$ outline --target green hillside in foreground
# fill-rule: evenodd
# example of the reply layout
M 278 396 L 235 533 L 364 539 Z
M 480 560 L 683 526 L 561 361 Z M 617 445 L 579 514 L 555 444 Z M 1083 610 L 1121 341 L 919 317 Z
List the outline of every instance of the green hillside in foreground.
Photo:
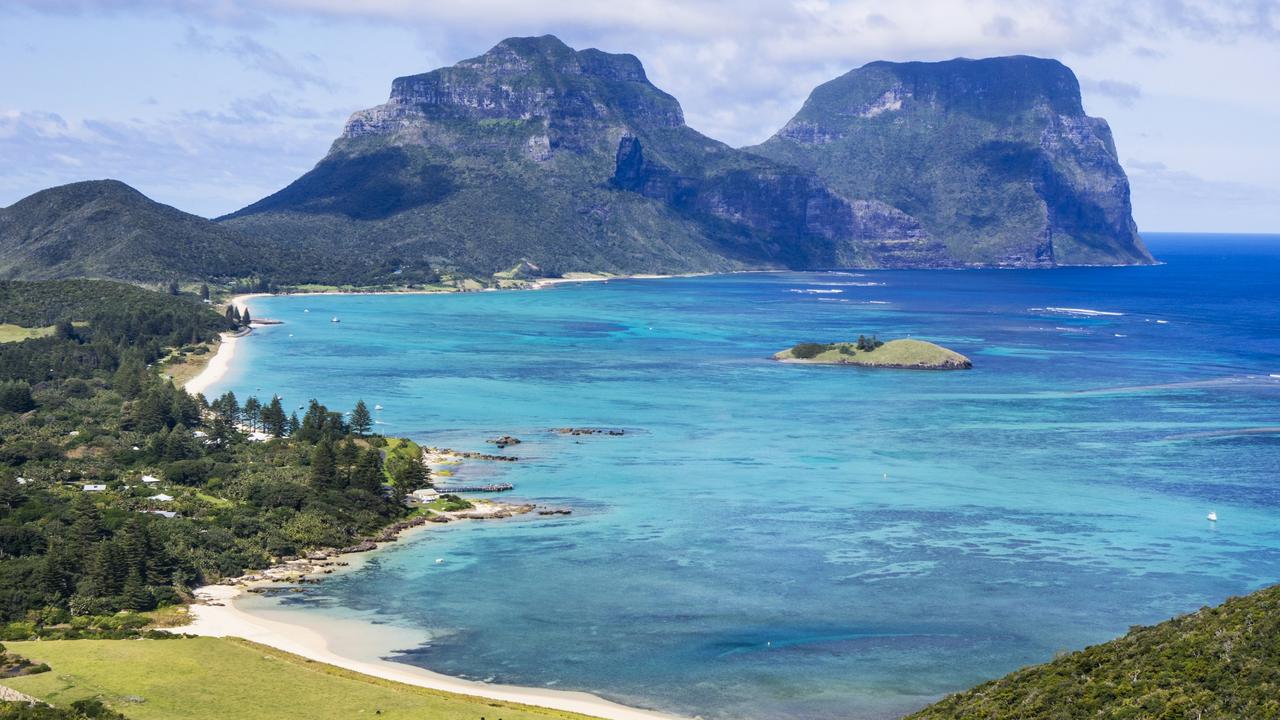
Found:
M 1276 586 L 1152 626 L 1135 628 L 1121 638 L 1060 657 L 1048 663 L 1027 668 L 952 696 L 910 716 L 907 720 L 1141 720 L 1263 720 L 1280 718 L 1280 586 Z
M 862 342 L 839 342 L 826 344 L 812 343 L 802 343 L 775 354 L 774 359 L 785 362 L 819 364 L 854 365 L 869 367 L 909 369 L 967 369 L 973 366 L 967 357 L 944 347 L 925 341 L 909 339 L 899 339 L 876 345 L 863 346 Z
M 264 718 L 306 718 L 310 720 L 347 720 L 365 717 L 383 720 L 436 720 L 483 717 L 506 720 L 581 720 L 587 716 L 441 692 L 383 680 L 315 662 L 254 643 L 234 639 L 192 638 L 168 640 L 79 640 L 5 643 L 10 652 L 50 664 L 51 672 L 4 680 L 5 684 L 60 708 L 80 699 L 99 698 L 131 720 L 260 720 Z

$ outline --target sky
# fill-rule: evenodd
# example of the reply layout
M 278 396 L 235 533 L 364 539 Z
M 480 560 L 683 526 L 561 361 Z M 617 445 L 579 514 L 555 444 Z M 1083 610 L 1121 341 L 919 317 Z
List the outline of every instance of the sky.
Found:
M 481 54 L 506 36 L 554 34 L 572 46 L 636 54 L 653 83 L 679 98 L 691 127 L 737 147 L 762 142 L 793 116 L 814 86 L 873 60 L 936 60 L 1016 54 L 1058 58 L 1077 72 L 1087 113 L 1109 120 L 1132 188 L 1135 217 L 1142 231 L 1280 232 L 1280 0 L 971 0 L 665 0 L 520 2 L 503 0 L 2 0 L 0 12 L 0 207 L 57 183 L 110 177 L 123 180 L 157 200 L 209 218 L 233 211 L 285 186 L 320 160 L 352 112 L 385 102 L 393 78 L 426 71 Z

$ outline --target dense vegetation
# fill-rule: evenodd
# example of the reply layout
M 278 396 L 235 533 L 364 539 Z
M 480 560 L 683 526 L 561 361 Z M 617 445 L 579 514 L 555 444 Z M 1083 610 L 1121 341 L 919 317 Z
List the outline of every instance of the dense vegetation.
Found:
M 1121 638 L 1060 657 L 1048 663 L 1020 670 L 1002 678 L 951 696 L 912 716 L 909 720 L 1023 720 L 1033 718 L 1060 720 L 1223 720 L 1280 718 L 1280 585 L 1150 627 L 1135 628 Z
M 380 437 L 369 436 L 368 410 L 354 412 L 352 421 L 312 400 L 302 417 L 285 411 L 278 398 L 238 400 L 229 394 L 209 402 L 166 383 L 146 364 L 177 344 L 203 340 L 231 323 L 201 303 L 105 282 L 3 283 L 6 317 L 27 322 L 52 322 L 69 331 L 0 347 L 0 619 L 6 639 L 55 632 L 112 636 L 129 630 L 118 615 L 111 622 L 88 620 L 123 610 L 139 611 L 182 601 L 189 588 L 319 546 L 342 546 L 406 513 L 400 494 L 428 481 L 422 461 L 397 460 L 391 471 L 383 465 Z M 88 317 L 86 326 L 70 326 L 69 319 Z
M 235 325 L 192 297 L 163 295 L 116 282 L 84 280 L 40 282 L 0 282 L 0 322 L 27 327 L 54 326 L 54 332 L 44 337 L 0 344 L 0 381 L 38 382 L 71 378 L 87 379 L 99 373 L 115 372 L 122 364 L 135 370 L 164 356 L 165 348 L 207 342 L 223 331 Z
M 43 190 L 0 210 L 0 279 L 40 280 L 83 277 L 151 283 L 197 280 L 225 283 L 263 274 L 282 284 L 317 283 L 346 283 L 362 285 L 407 284 L 432 281 L 436 276 L 427 263 L 410 263 L 372 246 L 344 255 L 310 245 L 305 239 L 294 245 L 282 245 L 156 202 L 121 182 L 108 180 L 75 183 Z

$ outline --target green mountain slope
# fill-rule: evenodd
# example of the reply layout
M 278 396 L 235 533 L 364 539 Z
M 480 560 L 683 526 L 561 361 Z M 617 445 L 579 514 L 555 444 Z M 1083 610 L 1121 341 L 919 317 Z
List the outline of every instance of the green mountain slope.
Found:
M 343 255 L 318 247 L 306 237 L 292 243 L 280 243 L 240 232 L 234 228 L 157 203 L 126 184 L 113 180 L 78 182 L 43 190 L 0 210 L 0 279 L 30 280 L 93 278 L 149 283 L 183 280 L 221 281 L 257 275 L 288 283 L 321 282 L 365 284 L 401 284 L 424 280 L 429 271 L 405 272 L 404 262 L 368 249 Z
M 0 278 L 35 280 L 84 277 L 153 282 L 162 280 L 234 277 L 250 274 L 261 259 L 239 233 L 203 218 L 157 203 L 120 181 L 104 180 L 76 183 L 40 191 L 0 211 Z
M 1119 163 L 1110 129 L 1104 120 L 1085 115 L 1075 74 L 1059 62 L 1024 56 L 928 63 L 871 63 L 816 88 L 797 115 L 773 137 L 750 150 L 767 157 L 813 169 L 837 191 L 851 197 L 879 199 L 917 220 L 925 232 L 944 243 L 951 254 L 967 263 L 1020 266 L 1048 266 L 1064 264 L 1143 264 L 1153 262 L 1132 221 L 1128 181 Z
M 1280 585 L 1150 627 L 1135 628 L 1119 639 L 1067 655 L 1046 664 L 1030 667 L 953 696 L 910 716 L 908 720 L 1029 720 L 1042 718 L 1057 720 L 1185 719 L 1220 720 L 1280 718 Z
M 287 244 L 311 237 L 337 253 L 366 248 L 468 274 L 489 275 L 528 260 L 547 276 L 571 272 L 670 272 L 892 264 L 895 253 L 937 254 L 943 248 L 926 242 L 910 219 L 877 202 L 852 202 L 832 192 L 812 173 L 725 146 L 686 127 L 678 101 L 650 84 L 637 58 L 590 50 L 575 51 L 552 36 L 507 39 L 480 57 L 420 75 L 396 79 L 388 103 L 354 114 L 327 156 L 312 171 L 279 192 L 223 219 L 230 226 Z

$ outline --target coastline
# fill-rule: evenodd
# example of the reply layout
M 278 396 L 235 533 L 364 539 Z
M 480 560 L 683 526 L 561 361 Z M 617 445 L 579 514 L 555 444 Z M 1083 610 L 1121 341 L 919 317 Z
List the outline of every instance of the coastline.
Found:
M 221 379 L 228 371 L 233 360 L 238 342 L 252 333 L 252 322 L 250 329 L 237 332 L 222 333 L 215 353 L 201 371 L 182 386 L 187 393 L 194 395 L 202 393 Z M 242 311 L 248 308 L 248 300 L 269 295 L 264 293 L 257 293 L 234 296 L 228 302 Z
M 215 353 L 204 367 L 197 375 L 186 382 L 183 387 L 186 392 L 193 395 L 202 393 L 224 376 L 228 370 L 235 353 L 236 346 L 240 339 L 247 336 L 249 332 L 223 333 Z
M 190 624 L 170 629 L 174 632 L 211 637 L 239 637 L 319 662 L 383 679 L 439 691 L 583 714 L 608 720 L 683 720 L 681 716 L 622 705 L 586 692 L 503 685 L 457 678 L 384 658 L 365 659 L 342 653 L 338 637 L 301 624 L 263 617 L 237 606 L 236 601 L 254 588 L 270 585 L 276 578 L 314 574 L 320 566 L 304 567 L 286 564 L 270 569 L 249 582 L 203 586 L 194 590 L 196 601 L 188 606 Z M 183 385 L 190 394 L 202 393 L 225 376 L 235 356 L 238 342 L 251 334 L 252 330 L 224 334 L 216 352 L 199 374 Z M 595 276 L 545 279 L 515 290 L 541 290 L 561 284 L 629 279 L 658 279 L 704 275 L 705 273 L 681 275 Z M 364 563 L 370 555 L 411 532 L 426 530 L 425 523 L 399 529 L 397 536 L 361 553 L 340 555 L 355 560 L 339 570 L 328 566 L 321 572 L 352 571 Z M 352 621 L 361 625 L 350 637 L 398 633 L 397 640 L 413 645 L 412 631 Z M 456 291 L 342 291 L 281 294 L 281 296 L 427 294 L 449 294 Z M 228 302 L 243 311 L 251 299 L 275 296 L 266 292 L 233 296 Z
M 264 617 L 238 607 L 236 601 L 247 593 L 247 585 L 206 585 L 195 590 L 197 602 L 187 607 L 192 624 L 171 628 L 170 632 L 218 638 L 235 636 L 318 662 L 382 679 L 428 689 L 497 701 L 512 702 L 593 716 L 606 720 L 682 720 L 680 716 L 623 705 L 589 693 L 486 683 L 456 678 L 392 660 L 366 659 L 343 654 L 337 638 L 309 626 Z M 406 630 L 362 623 L 357 628 L 346 628 L 357 637 L 366 637 L 371 633 L 379 633 L 403 643 L 413 642 Z M 325 623 L 325 629 L 335 629 L 332 623 Z

